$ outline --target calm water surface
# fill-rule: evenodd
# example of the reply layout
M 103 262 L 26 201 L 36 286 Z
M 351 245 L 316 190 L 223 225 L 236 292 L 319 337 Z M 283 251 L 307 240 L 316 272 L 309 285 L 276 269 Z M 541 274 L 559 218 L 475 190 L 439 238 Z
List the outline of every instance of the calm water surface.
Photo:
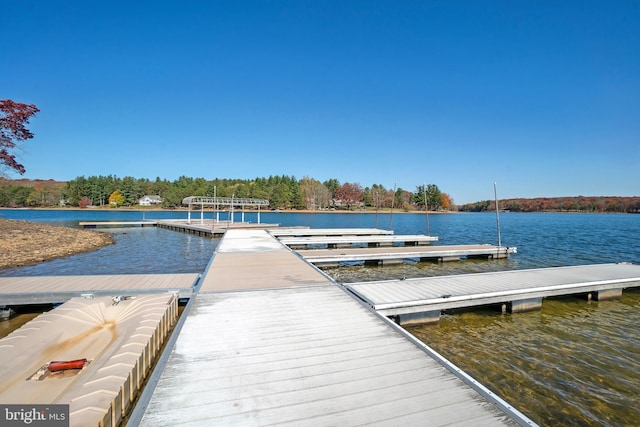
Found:
M 640 352 L 640 292 L 625 290 L 621 301 L 589 302 L 575 298 L 545 299 L 542 311 L 512 315 L 480 310 L 444 314 L 439 324 L 408 328 L 410 332 L 461 367 L 541 425 L 602 425 L 621 426 L 640 425 L 640 379 L 638 359 Z M 518 253 L 507 260 L 454 262 L 445 264 L 407 263 L 397 266 L 373 267 L 356 266 L 325 270 L 339 282 L 348 282 L 599 263 L 620 262 L 640 263 L 640 215 L 572 214 L 523 214 L 509 213 L 500 215 L 501 243 L 518 249 Z M 99 274 L 203 272 L 217 244 L 215 240 L 153 228 L 124 228 L 106 231 L 113 234 L 116 244 L 93 252 L 27 267 L 0 271 L 0 275 Z M 428 220 L 424 214 L 302 214 L 262 212 L 260 222 L 292 226 L 308 226 L 316 228 L 375 227 L 394 230 L 395 234 L 428 234 L 438 236 L 440 245 L 487 243 L 497 244 L 497 227 L 495 214 L 475 214 L 429 215 Z M 185 212 L 0 210 L 0 217 L 76 226 L 78 221 L 103 220 L 134 220 L 187 217 Z M 245 221 L 257 222 L 257 215 L 246 213 Z

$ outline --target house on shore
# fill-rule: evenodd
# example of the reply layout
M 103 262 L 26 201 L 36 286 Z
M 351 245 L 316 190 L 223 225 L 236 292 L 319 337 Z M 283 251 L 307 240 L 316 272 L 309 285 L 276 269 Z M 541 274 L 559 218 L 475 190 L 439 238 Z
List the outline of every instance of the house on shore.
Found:
M 146 195 L 139 200 L 139 205 L 142 206 L 153 206 L 158 205 L 162 203 L 162 198 L 158 195 Z

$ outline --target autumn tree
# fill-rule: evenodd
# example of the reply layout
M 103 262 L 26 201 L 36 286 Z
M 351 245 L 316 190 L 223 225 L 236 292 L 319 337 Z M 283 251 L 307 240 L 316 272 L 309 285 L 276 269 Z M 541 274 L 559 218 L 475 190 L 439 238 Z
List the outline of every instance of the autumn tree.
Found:
M 346 205 L 349 210 L 353 205 L 357 205 L 363 201 L 364 192 L 360 184 L 354 183 L 344 183 L 337 188 L 335 192 L 335 197 L 344 205 Z
M 0 100 L 0 166 L 24 175 L 25 168 L 22 164 L 18 163 L 15 157 L 11 152 L 18 144 L 34 137 L 33 135 L 26 127 L 31 117 L 40 111 L 35 105 L 19 103 L 7 99 L 5 100 Z
M 83 196 L 78 200 L 77 205 L 82 208 L 85 208 L 89 206 L 92 206 L 92 202 L 91 201 L 87 196 Z
M 454 201 L 450 195 L 446 193 L 442 193 L 442 201 L 441 205 L 442 209 L 446 211 L 451 210 L 454 205 Z
M 120 207 L 124 204 L 125 200 L 124 196 L 117 190 L 114 190 L 109 197 L 109 205 L 116 207 Z
M 305 176 L 300 182 L 299 186 L 304 198 L 304 201 L 307 209 L 322 209 L 329 206 L 331 199 L 331 194 L 329 189 L 319 181 Z

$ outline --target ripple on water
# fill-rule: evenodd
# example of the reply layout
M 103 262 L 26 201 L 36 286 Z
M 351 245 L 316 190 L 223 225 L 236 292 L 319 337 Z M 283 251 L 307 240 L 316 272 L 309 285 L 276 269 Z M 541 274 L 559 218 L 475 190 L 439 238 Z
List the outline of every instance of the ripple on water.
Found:
M 184 273 L 202 273 L 210 260 L 219 240 L 152 227 L 132 227 L 100 230 L 112 234 L 115 244 L 104 247 L 98 250 L 49 261 L 35 265 L 5 270 L 0 272 L 0 276 L 86 275 L 116 274 L 161 274 Z
M 635 326 L 640 320 L 640 292 L 624 291 L 622 301 L 588 302 L 575 298 L 551 299 L 544 301 L 542 310 L 538 312 L 501 315 L 488 311 L 467 312 L 443 316 L 438 324 L 406 328 L 426 344 L 432 347 L 510 402 L 541 425 L 636 425 L 640 417 L 640 408 L 637 391 L 640 387 L 640 375 L 636 358 L 640 351 L 640 334 Z

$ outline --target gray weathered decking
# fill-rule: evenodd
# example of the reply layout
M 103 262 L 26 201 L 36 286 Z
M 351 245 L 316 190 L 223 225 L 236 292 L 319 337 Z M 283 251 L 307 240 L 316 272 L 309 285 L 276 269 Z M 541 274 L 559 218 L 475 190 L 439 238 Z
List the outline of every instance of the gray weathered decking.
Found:
M 294 237 L 317 236 L 361 236 L 384 235 L 392 235 L 394 230 L 386 230 L 374 228 L 314 228 L 292 227 L 282 227 L 278 228 L 270 229 L 270 234 L 276 237 Z
M 579 294 L 640 286 L 640 265 L 624 264 L 605 264 L 495 272 L 371 282 L 351 283 L 345 286 L 377 311 L 388 316 L 441 310 L 510 302 L 516 300 L 528 300 L 563 295 Z
M 294 249 L 309 247 L 315 245 L 327 245 L 328 247 L 349 246 L 356 244 L 366 244 L 370 246 L 376 246 L 400 244 L 407 246 L 427 245 L 439 239 L 435 236 L 419 235 L 373 235 L 371 236 L 327 236 L 285 237 L 278 238 L 282 243 Z
M 534 424 L 481 386 L 453 373 L 455 369 L 430 356 L 426 348 L 385 318 L 359 302 L 331 280 L 263 230 L 230 230 L 220 244 L 191 308 L 187 311 L 184 324 L 158 379 L 157 384 L 140 417 L 140 424 L 146 426 L 183 424 L 200 425 L 399 425 L 493 425 Z
M 98 296 L 132 295 L 173 292 L 177 292 L 180 298 L 190 298 L 201 275 L 194 273 L 186 273 L 184 274 L 149 274 L 125 275 L 54 276 L 6 277 L 0 277 L 0 305 L 40 304 L 65 302 L 74 297 L 80 297 L 86 294 Z
M 86 228 L 97 228 L 120 227 L 133 227 L 138 226 L 142 227 L 149 226 L 157 226 L 157 221 L 149 220 L 144 220 L 140 221 L 85 221 L 79 222 L 79 226 Z
M 141 426 L 188 424 L 229 425 L 377 425 L 420 424 L 427 420 L 431 426 L 455 424 L 488 425 L 510 424 L 508 417 L 391 327 L 335 286 L 319 286 L 242 292 L 199 294 L 183 328 L 146 411 Z
M 327 265 L 335 265 L 346 262 L 384 263 L 389 262 L 401 262 L 406 259 L 433 260 L 444 261 L 475 257 L 494 258 L 506 258 L 510 254 L 516 252 L 516 248 L 488 245 L 457 245 L 453 246 L 416 246 L 368 248 L 309 249 L 296 251 L 306 260 L 318 266 Z

